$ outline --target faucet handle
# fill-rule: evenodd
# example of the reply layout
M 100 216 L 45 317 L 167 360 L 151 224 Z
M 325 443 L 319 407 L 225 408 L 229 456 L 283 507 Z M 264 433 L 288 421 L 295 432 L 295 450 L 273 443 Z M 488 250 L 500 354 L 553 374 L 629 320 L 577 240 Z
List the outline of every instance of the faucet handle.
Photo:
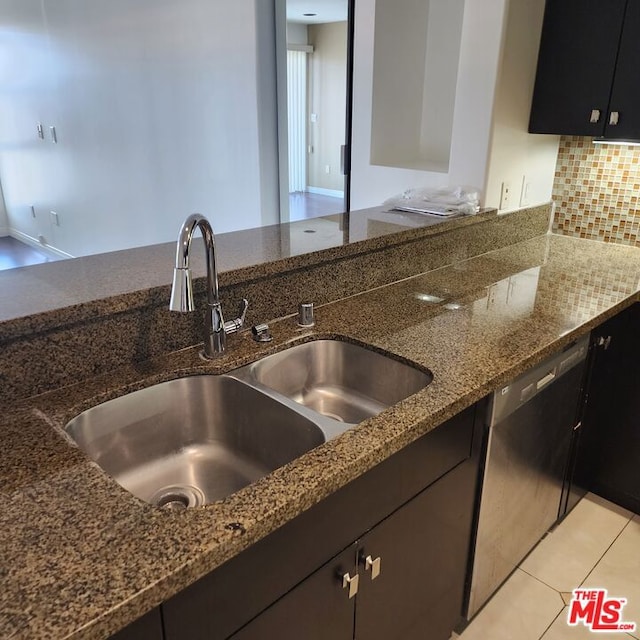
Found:
M 243 298 L 240 304 L 239 315 L 237 318 L 224 322 L 224 330 L 226 334 L 234 333 L 240 330 L 244 324 L 245 319 L 249 304 L 247 299 Z

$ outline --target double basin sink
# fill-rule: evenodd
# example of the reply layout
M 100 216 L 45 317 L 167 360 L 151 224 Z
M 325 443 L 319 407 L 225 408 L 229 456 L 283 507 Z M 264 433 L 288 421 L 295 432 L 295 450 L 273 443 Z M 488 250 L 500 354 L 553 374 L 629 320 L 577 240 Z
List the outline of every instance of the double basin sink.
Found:
M 180 509 L 207 504 L 226 497 L 366 419 L 426 387 L 432 380 L 431 374 L 396 359 L 351 343 L 335 340 L 317 340 L 295 346 L 223 375 L 200 375 L 181 378 L 158 384 L 109 401 L 83 412 L 66 425 L 66 432 L 84 452 L 123 487 L 142 500 L 167 509 Z

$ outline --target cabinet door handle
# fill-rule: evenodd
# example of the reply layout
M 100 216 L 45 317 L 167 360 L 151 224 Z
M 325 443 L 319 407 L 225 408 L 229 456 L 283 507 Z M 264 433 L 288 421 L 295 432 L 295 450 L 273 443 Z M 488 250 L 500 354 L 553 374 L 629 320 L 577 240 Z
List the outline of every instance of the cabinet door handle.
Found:
M 342 575 L 342 585 L 343 589 L 348 589 L 348 595 L 349 599 L 355 597 L 358 592 L 359 582 L 359 573 L 351 577 L 348 572 Z
M 593 109 L 591 112 L 590 119 L 590 123 L 598 123 L 600 119 L 601 113 L 602 112 L 598 109 Z
M 619 121 L 619 112 L 615 111 L 610 112 L 609 125 L 617 125 Z
M 371 580 L 375 580 L 379 576 L 381 572 L 381 557 L 373 558 L 369 554 L 365 559 L 365 570 L 371 571 Z
M 603 337 L 605 336 L 600 336 L 597 341 L 597 345 L 604 348 L 605 351 L 609 348 L 612 338 L 611 336 Z

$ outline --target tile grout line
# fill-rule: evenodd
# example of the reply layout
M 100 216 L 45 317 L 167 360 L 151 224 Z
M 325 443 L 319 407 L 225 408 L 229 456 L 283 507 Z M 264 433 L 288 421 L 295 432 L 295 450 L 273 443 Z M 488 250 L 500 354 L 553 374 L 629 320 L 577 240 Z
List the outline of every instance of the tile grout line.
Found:
M 611 543 L 599 558 L 593 566 L 579 586 L 582 587 L 599 564 L 628 526 L 633 521 L 634 517 L 632 516 L 625 525 L 616 536 Z
M 543 640 L 545 635 L 550 629 L 553 625 L 560 617 L 564 612 L 566 608 L 566 606 L 563 600 L 563 607 L 559 613 L 555 616 L 551 622 L 547 627 L 542 634 L 538 639 L 539 640 Z M 560 597 L 562 601 L 562 597 L 560 596 Z
M 538 639 L 539 640 L 543 640 L 544 636 L 565 611 L 568 605 L 563 601 L 562 592 L 527 571 L 520 566 L 517 567 L 524 573 L 557 593 L 562 603 L 562 608 L 558 614 L 553 619 Z M 634 519 L 636 515 L 632 515 L 611 542 L 602 554 L 596 561 L 583 580 L 578 586 L 582 586 L 614 544 Z M 626 634 L 624 635 L 630 638 L 635 638 L 630 634 Z M 540 542 L 546 538 L 546 534 Z
M 542 584 L 556 592 L 560 597 L 562 599 L 561 591 L 560 591 L 551 585 L 548 584 L 541 579 L 525 570 L 520 566 L 517 568 L 519 569 L 524 573 L 537 581 Z M 564 604 L 564 599 L 563 602 Z

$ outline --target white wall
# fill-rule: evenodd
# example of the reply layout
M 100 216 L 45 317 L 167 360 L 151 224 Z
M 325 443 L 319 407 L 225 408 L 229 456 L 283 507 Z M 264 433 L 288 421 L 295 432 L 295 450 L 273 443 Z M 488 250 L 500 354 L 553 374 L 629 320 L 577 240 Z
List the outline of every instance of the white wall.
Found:
M 381 2 L 376 3 L 375 23 L 371 141 L 371 161 L 378 165 L 446 172 L 449 167 L 451 139 L 463 17 L 464 0 L 397 0 L 393 3 Z
M 258 121 L 258 143 L 260 178 L 260 201 L 261 221 L 259 227 L 280 222 L 279 207 L 280 198 L 279 189 L 278 113 L 277 88 L 275 79 L 277 74 L 277 64 L 275 40 L 275 3 L 262 0 L 254 0 L 256 19 L 256 78 L 257 98 L 256 105 Z
M 465 0 L 430 0 L 425 58 L 425 78 L 422 105 L 420 145 L 420 157 L 442 166 L 447 171 L 450 159 L 451 140 L 455 99 Z
M 0 66 L 0 171 L 11 230 L 35 238 L 41 233 L 49 244 L 69 254 L 80 255 L 173 240 L 184 216 L 196 210 L 208 216 L 217 232 L 258 226 L 278 220 L 275 88 L 264 79 L 274 73 L 273 13 L 255 6 L 261 0 L 136 0 L 5 0 L 2 9 L 3 28 L 9 35 Z M 36 122 L 57 127 L 58 143 L 37 140 Z M 50 209 L 59 213 L 60 226 L 51 226 Z M 35 204 L 38 218 L 32 220 L 29 205 Z
M 9 235 L 9 224 L 3 197 L 1 185 L 0 186 L 0 237 Z
M 372 165 L 371 159 L 371 138 L 375 0 L 357 0 L 355 14 L 353 136 L 351 185 L 351 201 L 353 209 L 374 206 L 409 187 L 454 184 L 467 184 L 482 188 L 486 179 L 492 116 L 505 12 L 507 0 L 465 0 L 449 165 L 449 172 L 422 171 Z M 405 82 L 413 82 L 413 77 L 407 77 Z
M 498 208 L 500 204 L 502 182 L 507 182 L 511 187 L 511 204 L 503 210 L 512 210 L 521 206 L 547 203 L 551 198 L 559 141 L 559 136 L 531 134 L 527 133 L 545 0 L 510 0 L 508 12 L 507 27 L 496 99 L 490 161 L 486 185 L 486 205 Z M 522 197 L 523 182 L 529 184 L 526 197 Z

